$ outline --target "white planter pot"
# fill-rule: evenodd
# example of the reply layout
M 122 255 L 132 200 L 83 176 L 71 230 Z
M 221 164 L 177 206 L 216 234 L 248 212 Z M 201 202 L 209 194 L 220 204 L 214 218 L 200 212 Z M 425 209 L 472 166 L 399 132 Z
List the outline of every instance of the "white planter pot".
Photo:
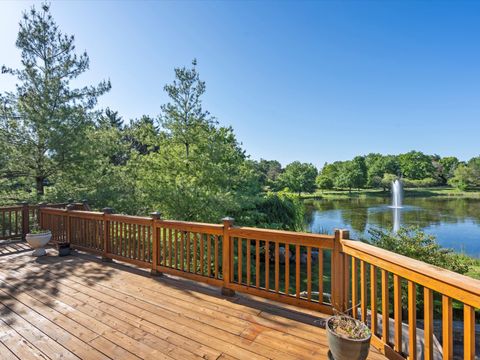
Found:
M 51 239 L 52 235 L 50 231 L 47 231 L 42 233 L 36 234 L 27 234 L 26 236 L 26 240 L 29 245 L 34 249 L 32 256 L 42 256 L 46 255 L 46 251 L 45 248 L 44 248 Z

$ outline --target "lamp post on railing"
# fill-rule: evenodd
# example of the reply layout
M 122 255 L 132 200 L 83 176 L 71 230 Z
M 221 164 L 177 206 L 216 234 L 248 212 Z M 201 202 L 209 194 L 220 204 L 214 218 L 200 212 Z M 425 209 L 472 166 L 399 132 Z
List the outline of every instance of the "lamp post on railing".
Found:
M 231 255 L 231 241 L 229 233 L 229 229 L 234 225 L 234 219 L 230 217 L 226 217 L 222 219 L 224 228 L 223 229 L 223 234 L 222 257 L 222 265 L 223 285 L 221 291 L 222 295 L 229 296 L 235 296 L 235 291 L 229 288 L 229 286 L 231 279 L 231 271 L 233 270 L 230 266 L 232 262 Z
M 150 215 L 152 219 L 152 262 L 151 275 L 154 276 L 159 276 L 163 275 L 162 273 L 157 270 L 159 254 L 159 230 L 155 225 L 155 221 L 161 219 L 161 213 L 157 211 L 158 212 L 154 212 L 150 213 Z
M 100 259 L 104 262 L 110 262 L 114 261 L 112 259 L 108 257 L 109 251 L 110 237 L 110 221 L 108 217 L 108 215 L 113 214 L 113 209 L 108 207 L 102 209 L 103 213 L 104 223 L 104 229 L 103 248 L 102 259 Z

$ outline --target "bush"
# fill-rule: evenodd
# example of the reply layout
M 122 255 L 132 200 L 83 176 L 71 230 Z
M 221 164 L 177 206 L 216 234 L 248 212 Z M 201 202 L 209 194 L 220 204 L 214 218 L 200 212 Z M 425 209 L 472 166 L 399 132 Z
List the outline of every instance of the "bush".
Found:
M 470 261 L 465 261 L 466 256 L 455 253 L 452 249 L 444 248 L 437 243 L 435 236 L 427 234 L 417 227 L 401 227 L 397 233 L 386 231 L 381 229 L 375 228 L 369 230 L 370 238 L 364 241 L 373 245 L 393 252 L 402 255 L 444 268 L 462 274 L 466 274 L 469 270 Z
M 262 227 L 286 230 L 303 230 L 304 226 L 304 209 L 303 205 L 297 196 L 293 194 L 284 192 L 275 193 L 268 192 L 257 207 L 258 212 L 260 213 L 255 225 Z

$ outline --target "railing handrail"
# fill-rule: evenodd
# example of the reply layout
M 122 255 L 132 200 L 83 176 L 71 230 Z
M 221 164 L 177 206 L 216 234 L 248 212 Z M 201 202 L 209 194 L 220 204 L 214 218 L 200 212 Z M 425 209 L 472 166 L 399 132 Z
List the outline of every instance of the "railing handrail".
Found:
M 241 227 L 235 226 L 229 229 L 230 236 L 236 237 L 251 238 L 268 241 L 277 242 L 284 242 L 286 241 L 290 243 L 323 248 L 329 249 L 333 249 L 333 242 L 335 238 L 333 235 L 317 234 L 312 233 L 277 230 L 249 227 Z M 322 240 L 322 243 L 317 242 Z
M 479 308 L 480 306 L 480 281 L 464 275 L 445 269 L 380 248 L 355 240 L 342 240 L 343 252 L 365 261 L 400 276 L 405 279 L 412 281 L 419 285 L 427 287 L 438 292 L 448 294 L 448 296 L 467 304 Z

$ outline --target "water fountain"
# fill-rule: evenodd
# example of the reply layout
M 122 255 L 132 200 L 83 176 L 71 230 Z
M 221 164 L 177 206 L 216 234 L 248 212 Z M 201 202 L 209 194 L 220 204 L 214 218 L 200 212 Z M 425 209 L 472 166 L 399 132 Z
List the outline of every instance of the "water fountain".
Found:
M 393 181 L 392 184 L 392 201 L 391 208 L 393 208 L 393 232 L 396 233 L 400 229 L 401 219 L 401 214 L 400 210 L 402 207 L 402 186 L 401 181 L 397 179 L 397 180 Z
M 401 208 L 402 206 L 402 191 L 403 191 L 401 182 L 398 179 L 392 182 L 392 203 L 391 207 L 394 208 Z

